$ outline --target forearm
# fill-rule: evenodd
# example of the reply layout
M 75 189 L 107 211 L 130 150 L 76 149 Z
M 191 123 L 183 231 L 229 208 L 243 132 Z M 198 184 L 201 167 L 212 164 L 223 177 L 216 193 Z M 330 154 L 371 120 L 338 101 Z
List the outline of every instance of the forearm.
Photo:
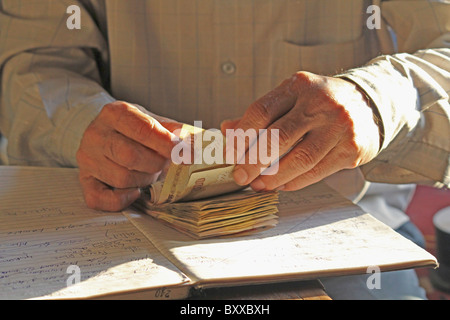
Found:
M 449 169 L 450 143 L 450 112 L 448 92 L 450 88 L 449 78 L 450 72 L 450 49 L 430 49 L 411 54 L 401 54 L 378 57 L 363 67 L 348 71 L 338 76 L 347 78 L 356 83 L 363 89 L 372 100 L 380 115 L 382 121 L 384 141 L 379 154 L 373 161 L 366 165 L 362 169 L 367 179 L 379 182 L 404 183 L 434 183 L 450 185 Z
M 8 164 L 23 165 L 56 166 L 76 166 L 75 155 L 85 129 L 96 116 L 104 105 L 115 100 L 96 82 L 66 69 L 52 68 L 48 70 L 33 70 L 33 72 L 23 72 L 22 66 L 27 65 L 24 60 L 32 59 L 38 61 L 43 58 L 25 54 L 9 61 L 5 66 L 3 74 L 4 83 L 0 113 L 0 130 L 8 138 Z

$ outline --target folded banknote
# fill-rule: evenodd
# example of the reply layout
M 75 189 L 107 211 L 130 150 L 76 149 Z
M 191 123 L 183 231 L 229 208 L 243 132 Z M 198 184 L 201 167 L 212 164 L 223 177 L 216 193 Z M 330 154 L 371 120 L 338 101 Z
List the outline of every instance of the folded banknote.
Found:
M 278 192 L 257 192 L 235 183 L 232 175 L 234 168 L 234 164 L 198 162 L 194 163 L 178 163 L 171 161 L 158 180 L 150 186 L 149 191 L 140 201 L 138 205 L 147 213 L 180 231 L 198 239 L 211 237 L 235 235 L 258 231 L 276 225 L 278 208 Z M 179 135 L 181 140 L 194 146 L 194 139 L 201 139 L 201 152 L 212 143 L 201 138 L 205 130 L 188 125 L 184 125 Z M 198 151 L 193 150 L 193 159 Z

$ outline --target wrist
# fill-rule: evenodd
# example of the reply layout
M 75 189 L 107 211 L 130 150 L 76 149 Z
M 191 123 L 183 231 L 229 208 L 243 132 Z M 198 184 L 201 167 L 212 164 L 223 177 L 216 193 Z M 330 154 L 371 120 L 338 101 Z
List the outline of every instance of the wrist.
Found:
M 379 111 L 372 99 L 369 96 L 359 85 L 350 79 L 344 77 L 340 77 L 340 79 L 347 81 L 351 83 L 355 86 L 355 89 L 359 92 L 366 103 L 367 106 L 372 110 L 373 120 L 376 125 L 377 125 L 379 133 L 379 150 L 377 151 L 381 151 L 382 148 L 384 143 L 384 128 L 381 116 Z

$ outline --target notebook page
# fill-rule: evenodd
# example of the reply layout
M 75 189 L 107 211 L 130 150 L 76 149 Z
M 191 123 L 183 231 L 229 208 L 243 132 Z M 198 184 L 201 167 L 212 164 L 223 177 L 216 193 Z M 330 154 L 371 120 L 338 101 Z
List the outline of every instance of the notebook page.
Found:
M 187 275 L 203 286 L 235 283 L 262 282 L 295 279 L 310 279 L 326 276 L 365 273 L 370 266 L 379 266 L 381 270 L 390 270 L 422 266 L 436 266 L 436 259 L 426 251 L 417 246 L 342 197 L 324 184 L 319 184 L 294 192 L 280 192 L 279 223 L 273 228 L 249 236 L 218 239 L 195 240 L 180 234 L 168 227 L 143 220 L 151 220 L 151 217 L 140 217 L 140 226 L 164 254 L 178 264 Z
M 187 287 L 176 291 L 172 286 L 188 283 L 188 279 L 160 253 L 142 233 L 121 213 L 108 213 L 91 210 L 85 206 L 75 169 L 0 167 L 0 299 L 65 298 L 79 298 L 97 296 L 106 294 L 165 287 L 171 289 L 155 290 L 154 295 L 146 298 L 176 298 L 187 294 Z

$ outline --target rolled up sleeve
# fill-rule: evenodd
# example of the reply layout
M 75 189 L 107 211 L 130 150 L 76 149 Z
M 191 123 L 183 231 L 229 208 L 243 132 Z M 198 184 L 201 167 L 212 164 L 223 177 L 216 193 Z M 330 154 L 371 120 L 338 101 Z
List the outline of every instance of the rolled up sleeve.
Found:
M 343 75 L 359 85 L 373 101 L 380 114 L 383 126 L 384 142 L 379 154 L 373 161 L 361 168 L 367 179 L 376 182 L 405 183 L 418 183 L 442 185 L 450 186 L 450 110 L 448 93 L 450 89 L 450 49 L 431 49 L 420 51 L 413 55 L 409 54 L 401 54 L 379 57 L 363 68 L 350 70 Z
M 384 21 L 395 31 L 399 53 L 377 57 L 362 67 L 347 71 L 337 76 L 346 78 L 359 85 L 371 99 L 381 121 L 383 143 L 379 155 L 372 161 L 361 168 L 366 178 L 370 181 L 392 183 L 420 183 L 450 187 L 450 109 L 449 102 L 450 80 L 450 5 L 449 1 L 401 0 L 381 1 L 381 10 Z

